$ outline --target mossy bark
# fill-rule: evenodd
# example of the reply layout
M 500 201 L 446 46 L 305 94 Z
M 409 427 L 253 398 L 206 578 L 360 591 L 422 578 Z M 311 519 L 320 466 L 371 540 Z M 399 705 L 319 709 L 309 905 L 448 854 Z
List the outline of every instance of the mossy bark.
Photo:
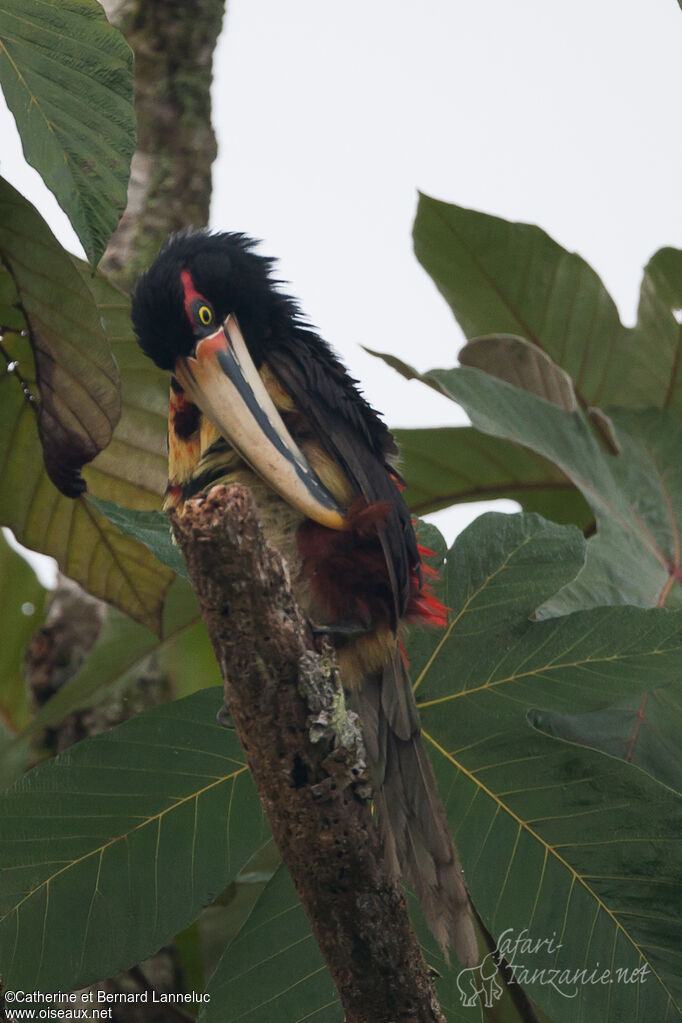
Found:
M 141 271 L 149 265 L 167 234 L 188 227 L 201 227 L 207 225 L 211 193 L 211 168 L 218 149 L 211 121 L 212 57 L 222 24 L 225 0 L 199 0 L 189 5 L 179 0 L 102 0 L 109 20 L 122 30 L 135 55 L 135 102 L 138 121 L 138 143 L 132 166 L 127 208 L 102 260 L 102 269 L 126 290 L 130 288 Z

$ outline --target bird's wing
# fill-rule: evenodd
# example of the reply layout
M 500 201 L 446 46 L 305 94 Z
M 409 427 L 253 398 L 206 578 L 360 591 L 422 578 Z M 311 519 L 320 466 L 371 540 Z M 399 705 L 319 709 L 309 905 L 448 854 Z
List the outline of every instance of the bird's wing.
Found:
M 388 460 L 397 450 L 390 431 L 357 390 L 352 379 L 324 343 L 315 337 L 315 346 L 300 343 L 300 336 L 297 344 L 282 345 L 268 352 L 267 361 L 270 368 L 293 401 L 297 411 L 309 424 L 318 443 L 339 466 L 357 495 L 364 497 L 368 504 L 383 503 L 387 510 L 385 522 L 377 526 L 394 597 L 394 626 L 405 612 L 411 596 L 414 575 L 419 572 L 420 561 L 410 515 L 398 485 L 399 477 Z

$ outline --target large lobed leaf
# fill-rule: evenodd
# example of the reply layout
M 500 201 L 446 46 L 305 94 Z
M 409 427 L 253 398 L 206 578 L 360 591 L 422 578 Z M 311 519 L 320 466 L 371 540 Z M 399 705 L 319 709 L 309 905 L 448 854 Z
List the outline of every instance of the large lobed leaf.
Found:
M 529 516 L 486 515 L 478 519 L 457 541 L 445 564 L 441 596 L 453 612 L 445 634 L 420 633 L 408 645 L 421 717 L 474 901 L 496 940 L 510 928 L 516 936 L 525 928 L 537 939 L 555 937 L 554 950 L 516 959 L 532 969 L 591 970 L 597 966 L 635 970 L 645 963 L 649 972 L 637 988 L 614 980 L 610 985 L 564 984 L 560 991 L 541 980 L 523 986 L 557 1022 L 671 1019 L 682 1017 L 682 985 L 677 958 L 682 938 L 678 896 L 682 879 L 678 851 L 682 812 L 681 796 L 629 763 L 538 733 L 529 721 L 539 714 L 597 711 L 657 684 L 679 693 L 682 617 L 678 611 L 602 608 L 538 622 L 530 620 L 534 608 L 574 575 L 582 563 L 583 545 L 579 533 Z
M 593 407 L 614 404 L 636 408 L 652 406 L 681 411 L 680 376 L 682 329 L 677 319 L 682 302 L 682 252 L 668 247 L 655 254 L 644 270 L 636 327 L 623 328 L 614 304 L 597 275 L 580 256 L 566 251 L 538 227 L 510 222 L 421 195 L 414 230 L 415 251 L 453 311 L 467 339 L 493 333 L 518 335 L 533 343 L 572 378 L 579 404 L 588 411 L 607 445 L 611 446 L 610 425 Z M 430 458 L 428 433 L 400 431 L 407 453 L 404 469 L 408 501 L 422 513 L 464 500 L 485 499 L 489 494 L 518 500 L 524 509 L 542 512 L 559 521 L 587 524 L 584 502 L 560 472 L 562 490 L 556 491 L 557 469 L 543 459 L 537 461 L 519 454 L 507 441 L 490 438 L 482 449 L 475 431 L 434 434 L 435 458 Z M 394 356 L 382 355 L 385 361 L 410 379 L 416 373 Z M 424 494 L 424 475 L 428 477 L 428 492 Z
M 110 443 L 84 471 L 89 490 L 94 497 L 114 502 L 124 507 L 143 510 L 158 509 L 167 481 L 167 456 L 168 374 L 160 370 L 142 353 L 132 331 L 129 297 L 100 273 L 94 273 L 80 260 L 73 261 L 89 288 L 102 320 L 105 332 L 120 373 L 121 397 L 121 415 Z
M 677 318 L 682 304 L 682 251 L 667 247 L 656 252 L 644 269 L 636 325 L 634 332 L 632 357 L 624 368 L 630 401 L 618 400 L 618 404 L 639 405 L 661 405 L 680 414 L 682 410 L 682 381 L 680 377 L 680 358 L 682 354 L 682 326 Z
M 55 557 L 62 571 L 77 581 L 90 593 L 117 606 L 153 629 L 159 630 L 163 598 L 174 574 L 160 564 L 143 545 L 122 534 L 82 496 L 75 499 L 65 498 L 51 483 L 43 466 L 33 407 L 27 403 L 17 380 L 12 374 L 0 378 L 0 471 L 4 480 L 0 495 L 0 521 L 11 528 L 18 539 L 27 547 Z M 6 335 L 4 344 L 12 359 L 16 360 L 30 383 L 31 354 L 26 340 L 16 335 Z
M 580 492 L 563 472 L 549 460 L 524 447 L 471 427 L 422 428 L 393 430 L 400 449 L 399 469 L 406 485 L 404 496 L 414 514 L 424 515 L 456 504 L 504 498 L 517 501 L 525 511 L 536 512 L 558 523 L 572 523 L 586 529 L 593 521 L 593 515 Z M 394 356 L 367 348 L 369 353 L 380 359 L 407 379 L 432 383 L 426 375 Z
M 168 518 L 162 512 L 154 510 L 143 511 L 122 507 L 114 502 L 92 498 L 91 502 L 103 514 L 124 534 L 133 537 L 145 545 L 160 562 L 168 566 L 178 575 L 188 580 L 189 578 L 184 560 L 178 548 L 173 541 Z
M 477 338 L 471 341 L 460 351 L 459 358 L 461 364 L 479 369 L 539 397 L 569 412 L 575 411 L 577 404 L 574 385 L 569 375 L 537 345 L 514 335 L 497 333 Z
M 265 1019 L 273 1021 L 313 1020 L 317 1023 L 335 1023 L 342 1017 L 340 1001 L 328 970 L 312 936 L 310 925 L 286 869 L 281 865 L 261 896 L 251 915 L 226 950 L 207 988 L 210 1000 L 199 1015 L 200 1023 L 255 1023 Z
M 595 514 L 598 532 L 589 542 L 587 564 L 579 576 L 543 607 L 542 614 L 561 614 L 578 608 L 609 604 L 678 607 L 682 605 L 679 523 L 682 519 L 682 478 L 680 474 L 678 452 L 682 437 L 682 422 L 666 410 L 610 411 L 621 454 L 610 456 L 596 440 L 581 412 L 569 413 L 480 372 L 465 369 L 435 372 L 429 376 L 437 385 L 466 408 L 478 429 L 521 443 L 554 462 L 581 491 Z
M 270 835 L 234 731 L 218 726 L 215 717 L 221 702 L 221 691 L 213 689 L 143 714 L 95 738 L 86 740 L 30 773 L 0 799 L 0 967 L 6 987 L 55 991 L 74 989 L 128 967 L 152 953 L 195 918 L 201 908 L 217 896 Z
M 547 734 L 589 746 L 636 765 L 682 796 L 682 764 L 680 760 L 680 735 L 682 728 L 682 695 L 676 689 L 664 688 L 653 690 L 633 699 L 620 701 L 605 709 L 584 713 L 562 712 L 536 712 L 532 717 L 533 724 Z
M 485 434 L 470 427 L 419 428 L 393 430 L 400 449 L 399 468 L 407 484 L 405 496 L 412 513 L 422 515 L 456 504 L 505 498 L 518 501 L 525 510 L 535 512 L 560 523 L 573 523 L 585 528 L 594 518 L 585 500 L 566 475 L 549 461 L 530 450 Z
M 8 104 L 16 120 L 27 161 L 38 170 L 71 221 L 91 262 L 97 264 L 125 206 L 130 165 L 135 146 L 135 117 L 133 107 L 132 52 L 118 30 L 110 26 L 97 0 L 61 0 L 57 3 L 47 3 L 42 0 L 6 0 L 0 4 L 0 82 Z
M 75 497 L 86 488 L 79 474 L 83 464 L 92 460 L 109 442 L 120 415 L 120 402 L 118 370 L 101 325 L 97 308 L 84 281 L 37 211 L 14 189 L 0 178 L 0 260 L 7 269 L 15 290 L 11 302 L 23 313 L 35 359 L 36 383 L 38 392 L 37 421 L 46 469 L 55 486 L 68 497 Z
M 637 410 L 611 409 L 607 427 L 618 447 L 619 455 L 609 454 L 596 438 L 582 410 L 571 412 L 480 370 L 467 367 L 421 373 L 392 358 L 388 361 L 408 378 L 420 380 L 457 402 L 467 411 L 475 428 L 491 437 L 520 444 L 552 463 L 580 490 L 596 517 L 597 533 L 589 542 L 587 562 L 579 576 L 542 607 L 540 614 L 562 614 L 581 608 L 612 604 L 682 607 L 681 541 L 678 522 L 682 521 L 682 481 L 678 454 L 682 440 L 682 424 L 675 414 L 662 409 Z
M 671 1020 L 682 1016 L 682 984 L 676 962 L 682 934 L 679 911 L 681 795 L 630 763 L 545 735 L 534 726 L 544 715 L 597 713 L 617 699 L 633 698 L 652 685 L 679 701 L 682 612 L 613 607 L 533 622 L 532 610 L 581 569 L 585 544 L 579 532 L 529 516 L 489 515 L 478 520 L 460 537 L 444 562 L 440 595 L 452 610 L 447 630 L 413 632 L 408 645 L 420 714 L 474 900 L 494 937 L 527 931 L 538 939 L 556 937 L 551 957 L 541 951 L 515 961 L 532 969 L 647 969 L 637 984 L 543 983 L 542 978 L 526 985 L 534 999 L 559 1023 Z M 3 951 L 11 984 L 75 987 L 150 952 L 173 928 L 187 925 L 203 899 L 229 878 L 222 843 L 227 825 L 239 844 L 240 869 L 265 836 L 252 797 L 237 812 L 238 780 L 246 776 L 241 755 L 231 750 L 232 737 L 212 721 L 220 697 L 212 691 L 146 714 L 39 767 L 0 801 L 7 866 L 0 951 L 16 936 L 18 952 Z M 228 950 L 209 987 L 212 998 L 202 1018 L 288 1019 L 331 1018 L 335 997 L 287 880 L 278 874 Z M 448 971 L 439 960 L 439 993 L 451 1019 L 466 1018 L 459 1006 L 456 967 Z M 60 931 L 60 907 L 75 900 L 68 927 Z M 162 908 L 153 893 L 164 890 L 176 893 Z M 123 882 L 120 905 L 110 909 L 110 894 Z M 209 826 L 202 801 L 207 794 L 214 819 Z M 129 925 L 111 928 L 109 913 Z M 436 547 L 431 530 L 424 529 L 422 539 Z
M 164 596 L 174 576 L 141 543 L 121 533 L 91 502 L 65 499 L 51 483 L 45 468 L 36 424 L 42 424 L 41 434 L 47 449 L 45 461 L 54 480 L 75 484 L 83 459 L 94 457 L 98 445 L 108 444 L 83 472 L 93 496 L 148 511 L 158 507 L 166 478 L 165 434 L 166 430 L 167 380 L 140 351 L 131 332 L 128 298 L 101 276 L 64 252 L 27 202 L 5 188 L 2 193 L 12 216 L 0 233 L 1 254 L 10 269 L 0 269 L 0 322 L 6 329 L 2 344 L 6 359 L 19 371 L 0 377 L 0 460 L 5 475 L 0 502 L 0 518 L 26 546 L 56 558 L 62 570 L 93 594 L 159 631 Z M 29 340 L 34 344 L 38 369 L 42 373 L 40 403 L 27 399 L 25 387 L 36 393 L 36 370 Z M 121 370 L 122 414 L 111 438 L 120 403 L 117 380 Z M 20 335 L 30 330 L 30 340 Z
M 565 250 L 540 228 L 532 225 L 510 222 L 421 195 L 414 230 L 415 252 L 453 311 L 467 338 L 494 333 L 517 334 L 542 348 L 572 378 L 579 399 L 584 406 L 621 405 L 635 407 L 657 406 L 682 411 L 682 400 L 678 378 L 681 337 L 675 314 L 682 297 L 682 252 L 665 248 L 655 255 L 645 269 L 636 327 L 623 328 L 615 305 L 595 271 L 578 255 Z

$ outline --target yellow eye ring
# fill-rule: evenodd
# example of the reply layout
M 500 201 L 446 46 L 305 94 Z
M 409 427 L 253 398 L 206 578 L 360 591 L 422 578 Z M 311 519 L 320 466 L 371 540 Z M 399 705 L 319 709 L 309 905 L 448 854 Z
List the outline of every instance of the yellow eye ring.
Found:
M 212 322 L 213 318 L 213 314 L 210 308 L 206 305 L 202 305 L 198 310 L 198 314 L 200 321 L 204 326 L 208 325 Z

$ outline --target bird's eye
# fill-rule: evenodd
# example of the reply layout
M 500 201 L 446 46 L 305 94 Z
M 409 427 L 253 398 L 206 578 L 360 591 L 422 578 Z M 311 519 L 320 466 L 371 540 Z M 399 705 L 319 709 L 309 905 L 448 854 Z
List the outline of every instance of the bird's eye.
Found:
M 213 309 L 206 299 L 202 296 L 192 301 L 186 308 L 192 326 L 195 334 L 205 336 L 207 332 L 207 328 L 212 326 L 215 320 L 215 314 Z

